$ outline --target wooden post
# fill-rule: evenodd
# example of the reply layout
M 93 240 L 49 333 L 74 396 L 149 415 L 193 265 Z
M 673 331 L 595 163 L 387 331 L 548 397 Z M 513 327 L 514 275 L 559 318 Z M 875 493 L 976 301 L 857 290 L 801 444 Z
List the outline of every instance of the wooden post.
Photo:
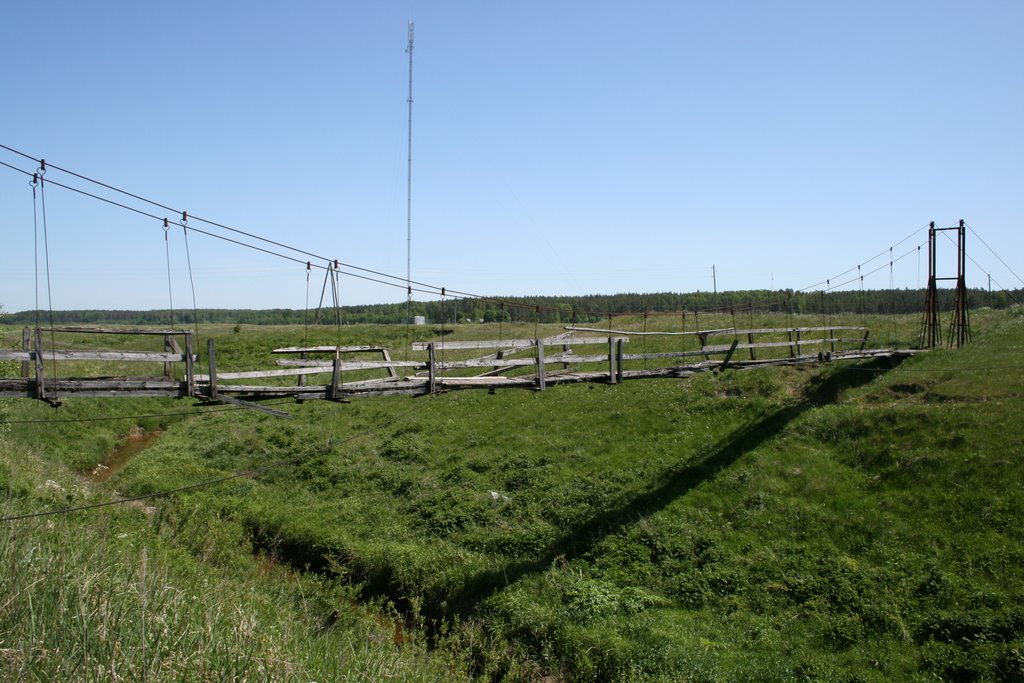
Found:
M 428 344 L 428 393 L 432 395 L 436 392 L 436 359 L 434 343 L 432 342 Z
M 332 379 L 329 391 L 331 401 L 338 399 L 340 374 L 340 366 L 341 362 L 340 353 L 336 353 L 332 366 Z
M 870 332 L 870 330 L 866 329 L 862 340 L 860 346 L 859 350 L 862 351 L 864 350 L 868 340 Z
M 568 354 L 572 347 L 568 344 L 562 344 L 562 354 Z M 570 367 L 570 362 L 562 362 L 562 370 L 568 370 Z
M 42 339 L 41 328 L 35 327 L 35 365 L 36 387 L 36 399 L 45 400 L 44 377 L 44 365 Z
M 307 380 L 307 375 L 299 375 L 297 381 L 297 386 L 306 386 Z M 300 360 L 308 360 L 308 353 L 304 351 L 300 353 Z
M 536 342 L 537 382 L 539 390 L 543 392 L 546 388 L 545 365 L 544 344 L 543 340 L 538 338 Z
M 185 336 L 186 370 L 186 395 L 191 398 L 195 392 L 195 378 L 193 352 L 193 346 L 192 333 L 188 332 Z
M 26 327 L 23 330 L 23 352 L 31 352 L 31 333 L 30 328 Z M 21 378 L 27 378 L 30 376 L 30 366 L 29 361 L 23 361 L 21 365 Z
M 726 369 L 739 343 L 737 339 L 734 339 L 727 353 L 725 358 L 722 363 L 721 369 Z
M 787 330 L 787 336 L 790 343 L 789 350 L 790 357 L 793 358 L 795 357 L 797 353 L 794 349 L 793 342 L 793 330 Z
M 608 340 L 609 348 L 608 356 L 609 364 L 609 384 L 615 384 L 617 378 L 616 367 L 615 344 L 615 339 L 610 336 Z
M 209 398 L 214 400 L 218 398 L 215 351 L 214 339 L 210 338 L 207 345 L 209 372 Z
M 835 338 L 835 334 L 834 329 L 830 329 L 828 332 L 830 343 L 831 352 L 834 354 L 836 350 Z
M 708 333 L 704 332 L 700 332 L 698 335 L 702 350 L 707 346 Z M 710 360 L 710 356 L 707 354 L 704 355 L 705 360 Z
M 623 374 L 624 370 L 623 365 L 623 349 L 624 341 L 621 337 L 616 340 L 616 374 L 617 382 L 620 383 L 624 380 Z
M 751 346 L 750 350 L 750 356 L 751 360 L 756 360 L 755 350 L 753 347 L 754 342 L 754 338 L 753 333 L 748 333 L 747 338 L 748 336 L 748 342 Z
M 798 356 L 802 354 L 801 345 L 801 334 L 800 330 L 796 330 L 796 353 Z
M 174 347 L 170 335 L 164 335 L 164 351 L 169 352 L 174 351 Z M 170 379 L 172 376 L 172 362 L 164 362 L 164 377 Z
M 381 351 L 383 360 L 389 363 L 392 361 L 389 350 L 386 348 L 381 348 Z M 387 370 L 389 378 L 397 379 L 398 375 L 395 367 L 388 366 Z

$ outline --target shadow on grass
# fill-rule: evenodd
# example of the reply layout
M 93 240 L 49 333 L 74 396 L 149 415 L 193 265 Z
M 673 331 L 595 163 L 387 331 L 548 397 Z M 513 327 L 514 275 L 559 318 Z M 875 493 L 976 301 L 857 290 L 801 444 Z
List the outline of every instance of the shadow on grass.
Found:
M 886 359 L 879 359 L 871 362 L 839 369 L 811 383 L 798 401 L 767 411 L 718 442 L 706 457 L 669 473 L 661 483 L 649 491 L 636 496 L 615 508 L 600 513 L 562 535 L 559 539 L 534 558 L 510 563 L 497 570 L 481 573 L 466 582 L 462 591 L 449 597 L 445 616 L 457 615 L 466 616 L 482 601 L 522 578 L 548 570 L 557 559 L 570 560 L 586 554 L 607 536 L 620 532 L 642 518 L 658 512 L 702 484 L 711 480 L 745 454 L 754 450 L 779 434 L 795 419 L 810 409 L 838 401 L 843 390 L 863 385 L 894 366 Z
M 616 507 L 600 512 L 573 528 L 569 528 L 553 543 L 533 557 L 508 563 L 498 568 L 469 577 L 457 592 L 446 593 L 443 589 L 427 598 L 417 609 L 430 631 L 452 618 L 469 616 L 480 603 L 520 579 L 547 571 L 557 559 L 571 560 L 586 554 L 604 539 L 663 509 L 705 482 L 710 481 L 740 458 L 783 432 L 790 423 L 808 410 L 838 401 L 843 390 L 864 385 L 895 366 L 889 359 L 877 359 L 871 362 L 836 369 L 812 380 L 800 398 L 788 404 L 766 411 L 715 444 L 706 456 L 694 462 L 690 461 L 669 472 L 649 490 L 624 501 Z M 336 565 L 345 563 L 335 549 L 326 548 L 312 540 L 279 535 L 272 530 L 255 527 L 248 529 L 255 550 L 306 571 L 334 574 Z M 357 568 L 350 577 L 362 582 L 365 597 L 381 596 L 391 600 L 400 613 L 411 612 L 408 587 L 396 585 L 393 569 L 386 565 Z

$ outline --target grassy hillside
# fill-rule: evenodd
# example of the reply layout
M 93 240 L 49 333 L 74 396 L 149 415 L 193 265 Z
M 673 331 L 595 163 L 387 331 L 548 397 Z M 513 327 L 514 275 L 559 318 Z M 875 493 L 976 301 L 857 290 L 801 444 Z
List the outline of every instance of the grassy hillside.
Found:
M 66 664 L 117 661 L 82 617 L 54 644 L 37 645 L 39 623 L 53 629 L 66 608 L 92 615 L 84 596 L 102 576 L 124 600 L 114 626 L 133 646 L 134 671 L 157 671 L 151 652 L 172 663 L 194 649 L 210 668 L 238 661 L 246 650 L 287 653 L 269 659 L 304 666 L 311 679 L 335 680 L 376 663 L 399 678 L 448 679 L 468 672 L 493 679 L 640 680 L 1024 680 L 1024 482 L 1021 352 L 1024 317 L 1001 312 L 974 315 L 975 342 L 960 351 L 935 351 L 892 367 L 886 361 L 805 369 L 768 369 L 623 384 L 562 386 L 543 392 L 463 392 L 432 397 L 284 404 L 292 420 L 235 410 L 181 417 L 57 425 L 10 423 L 5 428 L 6 513 L 109 496 L 154 492 L 236 472 L 281 464 L 258 474 L 151 503 L 155 510 L 103 510 L 5 527 L 4 561 L 14 567 L 29 547 L 54 548 L 79 533 L 89 539 L 58 573 L 74 599 L 49 600 L 61 587 L 35 585 L 31 567 L 4 594 L 20 596 L 0 612 L 4 670 L 22 672 L 39 648 L 72 652 Z M 72 400 L 59 411 L 26 400 L 4 404 L 8 419 L 188 412 L 187 404 Z M 105 485 L 83 483 L 74 473 L 90 471 L 134 424 L 165 428 L 158 440 Z M 224 332 L 217 356 L 242 367 L 262 348 L 301 341 L 301 327 Z M 204 580 L 214 587 L 191 613 L 177 606 L 159 618 L 149 575 L 190 592 Z M 391 603 L 404 614 L 403 647 L 392 645 L 394 624 L 381 624 L 354 607 L 354 600 Z M 169 620 L 184 611 L 164 651 L 140 625 Z M 224 615 L 236 612 L 260 624 L 258 642 Z M 202 645 L 200 633 L 224 633 L 230 655 Z M 904 319 L 882 336 L 912 338 L 913 323 Z M 340 650 L 351 669 L 321 674 Z M 300 680 L 296 668 L 267 675 Z M 36 616 L 34 605 L 49 601 L 51 611 Z M 242 677 L 264 676 L 252 663 Z
M 210 517 L 206 511 L 181 501 L 158 508 L 140 503 L 2 523 L 0 537 L 0 680 L 125 681 L 274 681 L 460 680 L 458 663 L 429 652 L 414 632 L 404 633 L 396 617 L 376 605 L 360 606 L 354 588 L 313 575 L 292 571 L 266 558 L 254 557 L 243 529 L 229 521 Z M 114 488 L 91 481 L 89 472 L 136 420 L 106 420 L 114 415 L 179 413 L 184 406 L 167 401 L 75 401 L 58 412 L 15 401 L 0 402 L 0 484 L 4 492 L 0 515 L 7 516 L 101 503 L 115 494 Z M 173 430 L 179 417 L 142 419 L 143 426 Z M 18 420 L 84 418 L 97 422 L 23 423 Z

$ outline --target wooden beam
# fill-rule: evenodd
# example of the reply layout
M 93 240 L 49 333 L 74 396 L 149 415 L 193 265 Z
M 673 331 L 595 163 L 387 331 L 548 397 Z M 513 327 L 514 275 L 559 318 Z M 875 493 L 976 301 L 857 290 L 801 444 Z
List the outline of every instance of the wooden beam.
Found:
M 178 329 L 155 329 L 133 328 L 116 328 L 84 327 L 55 327 L 46 329 L 54 332 L 63 333 L 134 335 L 141 335 L 160 336 L 173 335 L 177 336 L 184 335 L 191 335 L 193 331 Z
M 699 332 L 698 335 L 702 349 L 702 350 L 706 349 L 708 345 L 707 342 L 709 334 L 708 332 Z M 710 360 L 710 355 L 706 352 L 702 355 L 704 355 L 705 360 Z
M 397 378 L 398 375 L 390 355 L 389 349 L 382 347 L 380 350 L 382 357 L 386 364 L 387 373 L 390 378 Z
M 42 352 L 42 360 L 47 361 L 83 361 L 90 360 L 136 362 L 188 362 L 189 355 L 159 352 L 115 352 L 93 351 L 55 351 L 51 350 Z M 35 359 L 35 352 L 13 351 L 0 351 L 0 360 L 9 360 L 27 362 Z M 193 356 L 193 360 L 197 359 Z
M 299 386 L 304 386 L 307 384 L 306 379 L 307 379 L 305 374 L 298 375 L 297 384 Z M 300 361 L 298 361 L 300 364 L 305 362 L 308 358 L 308 354 L 305 352 L 300 352 Z M 295 362 L 293 361 L 284 361 L 278 360 L 277 363 L 279 365 L 290 362 Z
M 502 349 L 507 353 L 517 350 L 532 349 L 535 344 L 535 340 L 529 339 L 511 339 L 507 340 L 450 341 L 445 341 L 444 346 L 448 350 L 485 349 Z M 608 341 L 608 337 L 571 337 L 567 334 L 544 338 L 545 344 L 564 344 L 573 345 L 602 344 Z M 413 342 L 410 346 L 411 350 L 418 351 L 426 350 L 427 346 L 432 342 Z M 628 336 L 623 338 L 628 340 Z
M 566 326 L 562 329 L 575 332 L 581 332 L 602 333 L 614 335 L 627 339 L 629 335 L 634 336 L 692 336 L 700 333 L 697 332 L 643 332 L 619 330 L 604 328 L 596 328 L 576 326 Z
M 427 365 L 421 361 L 368 361 L 342 361 L 342 370 L 354 370 L 377 369 L 406 367 L 413 368 L 422 368 Z M 301 360 L 277 359 L 274 364 L 283 367 L 314 368 L 333 368 L 333 360 Z
M 170 378 L 172 377 L 172 373 L 173 367 L 171 361 L 164 361 L 164 373 L 165 377 Z M 172 337 L 165 335 L 164 338 L 164 352 L 170 352 L 174 350 L 171 345 Z
M 21 364 L 21 376 L 27 379 L 30 375 L 30 356 L 29 356 L 31 349 L 31 331 L 29 327 L 23 328 L 22 343 L 23 352 L 26 354 L 24 359 Z
M 445 344 L 446 348 L 450 350 L 479 349 L 486 349 L 488 348 L 510 350 L 515 349 L 528 349 L 533 347 L 533 340 L 525 339 L 517 340 L 493 340 L 471 341 L 452 341 Z M 410 346 L 411 350 L 418 351 L 424 351 L 434 344 L 434 342 L 413 342 Z
M 272 350 L 272 353 L 278 354 L 293 353 L 333 353 L 376 352 L 380 351 L 385 347 L 375 346 L 315 346 L 313 347 L 285 347 Z
M 35 363 L 36 385 L 36 398 L 41 400 L 45 399 L 44 370 L 42 339 L 41 328 L 35 327 Z
M 707 352 L 704 350 L 699 350 L 695 351 L 664 352 L 641 354 L 623 354 L 623 360 L 658 360 L 676 358 L 683 358 L 701 356 L 705 356 Z
M 92 390 L 99 390 L 115 392 L 121 391 L 131 393 L 140 390 L 158 390 L 167 393 L 179 394 L 181 386 L 180 382 L 160 377 L 146 378 L 65 378 L 50 384 L 54 389 L 65 392 L 78 392 Z
M 207 345 L 209 370 L 208 385 L 208 394 L 211 399 L 217 399 L 218 390 L 217 383 L 216 365 L 214 340 L 210 338 Z
M 619 338 L 616 342 L 616 372 L 617 374 L 616 379 L 617 383 L 621 383 L 623 380 L 624 363 L 623 362 L 623 340 Z
M 290 419 L 292 416 L 285 412 L 277 410 L 248 401 L 224 395 L 217 397 L 217 403 L 226 403 L 266 413 L 279 417 Z
M 536 346 L 537 384 L 539 391 L 545 391 L 546 387 L 545 376 L 544 339 L 538 339 Z
M 186 396 L 192 397 L 195 392 L 195 366 L 194 368 L 195 359 L 193 355 L 193 344 L 192 335 L 190 334 L 185 336 L 186 351 L 185 349 L 186 369 Z
M 738 346 L 738 340 L 734 340 L 721 364 L 721 369 L 726 369 L 729 365 L 731 359 Z
M 330 398 L 335 401 L 338 397 L 339 387 L 339 382 L 341 374 L 341 365 L 340 356 L 336 356 L 333 362 L 332 373 L 332 378 L 330 388 Z
M 615 342 L 613 337 L 609 337 L 608 341 L 608 382 L 615 385 L 617 376 L 616 369 Z
M 432 395 L 436 392 L 436 367 L 435 348 L 433 343 L 430 343 L 427 348 L 429 359 L 428 374 L 428 393 Z
M 747 334 L 783 334 L 789 332 L 820 332 L 834 330 L 862 330 L 867 329 L 862 326 L 834 326 L 830 327 L 812 327 L 790 328 L 768 328 L 720 330 L 716 332 L 711 332 L 712 336 L 719 334 L 746 335 Z

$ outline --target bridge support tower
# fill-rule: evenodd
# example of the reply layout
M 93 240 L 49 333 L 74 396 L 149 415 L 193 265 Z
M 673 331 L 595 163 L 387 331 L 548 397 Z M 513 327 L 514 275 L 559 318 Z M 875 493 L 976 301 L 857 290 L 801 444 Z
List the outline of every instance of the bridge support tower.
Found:
M 938 312 L 938 304 L 937 281 L 955 281 L 953 312 L 947 340 L 947 346 L 959 348 L 970 341 L 970 329 L 965 278 L 966 250 L 965 245 L 965 221 L 961 219 L 958 225 L 945 228 L 936 228 L 934 222 L 929 223 L 928 256 L 929 272 L 921 334 L 921 345 L 926 348 L 934 348 L 940 344 L 942 335 Z M 957 230 L 957 277 L 939 277 L 937 273 L 937 233 L 942 232 Z

